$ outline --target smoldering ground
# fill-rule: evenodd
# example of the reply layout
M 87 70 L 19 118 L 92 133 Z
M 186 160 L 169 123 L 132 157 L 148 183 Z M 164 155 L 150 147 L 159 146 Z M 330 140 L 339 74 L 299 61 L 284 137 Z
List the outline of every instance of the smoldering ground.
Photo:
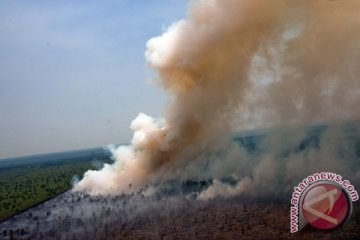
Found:
M 33 239 L 37 240 L 46 239 L 135 239 L 221 239 L 225 238 L 234 239 L 252 238 L 280 239 L 294 239 L 294 237 L 313 239 L 318 237 L 318 232 L 305 231 L 300 235 L 295 236 L 289 232 L 288 225 L 289 221 L 288 202 L 284 203 L 257 197 L 253 198 L 224 194 L 225 198 L 219 197 L 203 200 L 197 200 L 194 194 L 199 193 L 212 183 L 201 181 L 187 181 L 180 183 L 169 181 L 157 186 L 157 191 L 152 191 L 150 187 L 130 194 L 110 195 L 100 195 L 94 196 L 84 192 L 68 192 L 14 217 L 0 224 L 0 239 Z M 324 232 L 322 237 L 345 239 L 356 239 L 359 235 L 360 205 L 354 204 L 354 216 L 349 223 L 344 226 L 341 231 Z M 225 181 L 231 184 L 230 180 Z
M 0 224 L 0 239 L 107 239 L 107 234 L 120 230 L 129 226 L 136 226 L 143 224 L 134 219 L 145 216 L 144 220 L 151 222 L 150 217 L 166 215 L 178 208 L 183 208 L 190 205 L 194 206 L 199 204 L 192 203 L 184 198 L 176 197 L 163 198 L 159 196 L 145 196 L 138 192 L 130 195 L 104 196 L 89 196 L 86 192 L 76 193 L 68 192 L 16 216 L 7 221 Z

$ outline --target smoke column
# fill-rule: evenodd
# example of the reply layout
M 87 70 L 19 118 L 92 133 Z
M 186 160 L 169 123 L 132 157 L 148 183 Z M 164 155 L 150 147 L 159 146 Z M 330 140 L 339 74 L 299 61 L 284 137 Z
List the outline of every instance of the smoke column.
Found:
M 196 166 L 207 153 L 221 149 L 228 142 L 229 134 L 236 129 L 303 124 L 358 118 L 360 112 L 356 110 L 360 97 L 359 65 L 360 51 L 358 45 L 360 38 L 360 1 L 339 1 L 316 0 L 312 1 L 222 0 L 199 0 L 190 2 L 187 18 L 171 25 L 165 33 L 148 41 L 145 57 L 150 68 L 154 69 L 158 75 L 157 83 L 172 96 L 165 119 L 154 119 L 142 113 L 130 124 L 134 134 L 131 145 L 112 149 L 116 161 L 111 165 L 106 164 L 100 171 L 87 171 L 81 181 L 74 185 L 74 191 L 87 190 L 91 193 L 117 193 L 137 190 L 150 183 L 154 183 L 180 175 L 196 176 Z M 255 171 L 258 176 L 276 160 L 268 157 Z M 251 177 L 244 177 L 237 187 L 240 191 L 247 190 L 252 183 Z M 231 191 L 223 191 L 225 195 L 234 195 Z M 221 188 L 221 183 L 215 181 L 216 188 Z

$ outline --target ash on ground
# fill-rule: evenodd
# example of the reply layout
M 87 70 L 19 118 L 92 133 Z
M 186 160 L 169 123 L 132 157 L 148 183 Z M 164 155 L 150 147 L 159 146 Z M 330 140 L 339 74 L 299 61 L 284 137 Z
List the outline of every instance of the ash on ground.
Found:
M 359 239 L 360 233 L 360 204 L 355 204 L 352 219 L 344 226 L 334 231 L 326 232 L 309 229 L 292 235 L 289 231 L 289 203 L 276 201 L 256 200 L 256 201 L 237 197 L 228 199 L 222 198 L 217 198 L 205 201 L 199 200 L 190 195 L 165 195 L 155 194 L 147 196 L 140 192 L 129 195 L 107 196 L 91 196 L 84 192 L 77 193 L 68 192 L 13 217 L 0 224 L 0 239 L 121 239 L 291 239 L 321 239 L 325 238 L 348 239 Z

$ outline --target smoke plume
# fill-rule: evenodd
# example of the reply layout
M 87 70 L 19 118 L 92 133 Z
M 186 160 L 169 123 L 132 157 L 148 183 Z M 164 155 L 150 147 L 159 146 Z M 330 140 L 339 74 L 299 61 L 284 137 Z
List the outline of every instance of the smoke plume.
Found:
M 328 123 L 358 118 L 360 112 L 356 109 L 360 99 L 360 65 L 360 49 L 358 45 L 360 41 L 360 2 L 356 0 L 340 1 L 314 0 L 310 1 L 262 0 L 198 0 L 190 2 L 187 18 L 174 23 L 164 34 L 148 41 L 145 55 L 148 65 L 158 73 L 156 82 L 172 96 L 170 104 L 164 119 L 154 119 L 142 113 L 130 124 L 134 134 L 131 144 L 113 150 L 115 161 L 112 165 L 106 164 L 100 171 L 87 171 L 83 179 L 74 186 L 74 191 L 87 190 L 92 194 L 129 192 L 141 189 L 145 185 L 173 178 L 219 178 L 233 175 L 239 182 L 234 186 L 228 187 L 216 179 L 211 187 L 200 194 L 203 199 L 218 195 L 230 196 L 249 190 L 252 186 L 263 185 L 276 179 L 280 172 L 287 171 L 288 175 L 279 185 L 288 185 L 294 168 L 301 176 L 318 168 L 318 162 L 310 164 L 308 159 L 331 157 L 331 147 L 325 146 L 311 156 L 291 156 L 286 160 L 276 158 L 283 142 L 276 137 L 283 139 L 285 135 L 278 134 L 266 141 L 267 154 L 251 158 L 241 149 L 232 148 L 224 158 L 211 159 L 211 154 L 228 147 L 230 132 L 251 128 L 304 126 L 324 122 Z M 301 130 L 290 139 L 296 143 L 304 135 Z M 343 168 L 335 160 L 333 166 L 337 171 Z M 322 138 L 321 143 L 325 143 L 327 138 Z

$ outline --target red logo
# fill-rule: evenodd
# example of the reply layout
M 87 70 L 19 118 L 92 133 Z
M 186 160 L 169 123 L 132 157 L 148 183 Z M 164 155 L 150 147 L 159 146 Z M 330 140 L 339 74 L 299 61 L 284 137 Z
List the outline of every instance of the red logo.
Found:
M 302 204 L 302 210 L 305 220 L 314 227 L 320 229 L 332 229 L 338 226 L 344 222 L 349 214 L 350 208 L 349 200 L 347 195 L 341 188 L 329 183 L 322 183 L 314 186 L 307 191 L 303 199 Z

